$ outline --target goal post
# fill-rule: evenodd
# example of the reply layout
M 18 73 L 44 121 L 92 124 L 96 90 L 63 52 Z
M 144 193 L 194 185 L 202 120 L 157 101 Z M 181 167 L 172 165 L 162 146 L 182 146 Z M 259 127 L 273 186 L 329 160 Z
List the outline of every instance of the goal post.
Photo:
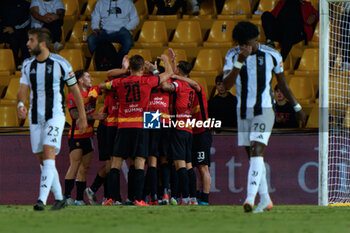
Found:
M 319 187 L 318 204 L 322 206 L 333 205 L 350 205 L 350 103 L 350 90 L 349 86 L 350 72 L 350 0 L 320 0 L 320 16 L 319 59 L 319 162 Z

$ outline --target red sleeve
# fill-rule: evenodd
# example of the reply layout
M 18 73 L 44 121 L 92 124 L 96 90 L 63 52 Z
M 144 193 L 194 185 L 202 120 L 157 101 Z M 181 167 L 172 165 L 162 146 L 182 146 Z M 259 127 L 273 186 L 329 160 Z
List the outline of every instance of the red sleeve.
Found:
M 276 5 L 275 7 L 271 12 L 272 16 L 273 15 L 276 19 L 278 15 L 285 2 L 284 0 L 280 0 Z
M 70 93 L 67 97 L 67 105 L 69 110 L 73 108 L 76 108 L 77 107 L 75 103 L 74 98 L 72 93 Z
M 175 87 L 175 92 L 179 92 L 179 90 L 180 90 L 182 85 L 181 82 L 177 81 L 173 81 L 172 83 Z
M 160 81 L 160 77 L 158 76 L 149 76 L 151 77 L 147 77 L 147 82 L 148 84 L 151 88 L 159 86 Z
M 110 82 L 112 82 L 112 86 L 114 90 L 116 90 L 120 84 L 120 80 L 122 79 L 118 78 L 116 79 L 114 79 Z

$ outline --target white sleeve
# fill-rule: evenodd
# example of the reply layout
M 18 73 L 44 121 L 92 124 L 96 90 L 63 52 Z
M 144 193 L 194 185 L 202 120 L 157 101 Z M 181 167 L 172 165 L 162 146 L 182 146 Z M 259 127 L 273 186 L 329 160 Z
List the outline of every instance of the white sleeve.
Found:
M 57 0 L 55 4 L 55 6 L 56 10 L 61 9 L 65 10 L 66 12 L 66 10 L 61 0 Z
M 235 53 L 234 53 L 230 50 L 229 50 L 226 55 L 225 58 L 225 63 L 223 68 L 223 72 L 230 71 L 233 69 L 233 57 Z
M 20 84 L 22 84 L 30 86 L 29 71 L 28 73 L 27 66 L 23 66 L 21 70 L 22 75 L 21 76 L 20 80 Z
M 99 26 L 101 17 L 100 13 L 101 1 L 98 1 L 95 6 L 94 10 L 91 15 L 91 28 L 92 30 L 99 29 Z
M 36 7 L 40 7 L 39 1 L 37 0 L 32 0 L 30 6 L 30 8 Z
M 282 73 L 284 71 L 283 68 L 283 61 L 282 56 L 278 53 L 274 53 L 273 55 L 272 53 L 273 59 L 275 59 L 277 63 L 275 67 L 273 68 L 273 72 L 276 74 Z

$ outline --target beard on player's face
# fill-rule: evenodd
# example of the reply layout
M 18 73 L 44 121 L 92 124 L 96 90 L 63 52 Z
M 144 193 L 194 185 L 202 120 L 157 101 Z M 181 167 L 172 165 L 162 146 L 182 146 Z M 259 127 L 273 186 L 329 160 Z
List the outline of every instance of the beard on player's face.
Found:
M 31 54 L 35 56 L 37 56 L 41 53 L 41 49 L 39 45 L 39 44 L 32 49 L 31 50 Z

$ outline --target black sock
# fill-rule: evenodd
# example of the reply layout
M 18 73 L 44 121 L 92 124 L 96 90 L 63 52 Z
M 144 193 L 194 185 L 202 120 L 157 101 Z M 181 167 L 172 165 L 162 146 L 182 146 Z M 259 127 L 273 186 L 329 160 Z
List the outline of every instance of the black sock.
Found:
M 172 166 L 171 169 L 171 197 L 175 198 L 175 199 L 179 197 L 181 194 L 179 196 L 179 187 L 178 176 L 176 170 L 174 166 Z
M 164 190 L 164 194 L 168 194 L 170 179 L 170 168 L 168 164 L 161 164 L 160 167 L 160 173 L 162 184 L 162 189 Z
M 75 180 L 73 179 L 65 179 L 65 193 L 64 195 L 67 199 L 71 197 L 71 193 L 74 187 L 74 184 Z
M 108 173 L 105 178 L 103 185 L 104 185 L 104 196 L 105 198 L 109 197 L 110 198 L 109 192 L 108 189 L 108 179 L 109 173 Z
M 155 167 L 148 167 L 147 173 L 148 171 L 149 173 L 149 181 L 151 197 L 151 201 L 153 202 L 157 200 L 158 182 L 157 172 L 157 168 Z
M 105 180 L 105 178 L 100 177 L 99 174 L 97 174 L 93 182 L 93 183 L 90 188 L 95 194 L 104 182 Z
M 86 181 L 82 182 L 83 181 L 76 181 L 77 192 L 76 193 L 76 200 L 84 200 L 83 196 L 84 192 L 84 191 L 86 188 Z
M 187 170 L 189 181 L 189 193 L 191 198 L 195 198 L 196 197 L 197 187 L 197 178 L 195 172 L 193 168 L 192 168 L 188 170 Z
M 134 181 L 135 193 L 135 200 L 140 201 L 142 200 L 143 189 L 144 183 L 144 170 L 140 169 L 135 169 L 135 177 Z
M 135 199 L 134 182 L 135 167 L 136 166 L 132 165 L 129 167 L 128 176 L 128 198 L 130 201 L 134 201 Z
M 189 196 L 189 179 L 188 174 L 186 168 L 181 168 L 177 170 L 178 177 L 179 181 L 179 189 L 181 190 L 182 198 L 188 198 Z M 177 196 L 180 197 L 180 195 Z
M 208 202 L 209 197 L 209 193 L 206 193 L 202 192 L 201 195 L 201 201 L 203 202 L 207 202 L 208 204 L 209 200 Z
M 201 197 L 201 191 L 199 190 L 197 190 L 196 195 L 197 199 L 199 199 L 200 201 Z
M 143 196 L 143 200 L 147 201 L 146 198 L 147 200 L 149 193 L 150 195 L 151 190 L 151 186 L 149 185 L 151 185 L 150 174 L 150 167 L 148 167 L 144 180 Z
M 116 168 L 111 168 L 108 178 L 108 186 L 109 198 L 112 198 L 113 201 L 117 201 L 118 199 L 118 195 L 120 192 L 120 170 Z

